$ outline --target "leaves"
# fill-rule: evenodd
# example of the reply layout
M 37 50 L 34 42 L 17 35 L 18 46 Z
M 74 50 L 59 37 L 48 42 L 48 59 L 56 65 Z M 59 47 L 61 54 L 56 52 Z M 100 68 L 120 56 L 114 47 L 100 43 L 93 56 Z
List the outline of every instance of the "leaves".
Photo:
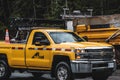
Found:
M 69 10 L 70 9 L 71 14 L 73 11 L 74 10 L 80 10 L 82 12 L 86 12 L 88 8 L 92 8 L 93 10 L 93 15 L 102 15 L 100 14 L 106 15 L 120 13 L 120 0 L 0 0 L 0 22 L 1 20 L 4 24 L 8 24 L 8 19 L 12 17 L 16 17 L 29 18 L 34 18 L 36 14 L 36 18 L 47 19 L 58 19 L 60 18 L 60 14 L 63 14 L 63 9 L 64 7 L 68 6 Z M 66 3 L 67 1 L 67 5 Z

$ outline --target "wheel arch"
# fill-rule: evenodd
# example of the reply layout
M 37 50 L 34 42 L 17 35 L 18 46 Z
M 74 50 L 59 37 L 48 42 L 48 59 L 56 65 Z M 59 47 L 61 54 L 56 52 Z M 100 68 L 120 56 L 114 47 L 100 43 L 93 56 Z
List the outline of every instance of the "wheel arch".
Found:
M 3 73 L 1 77 L 0 75 L 0 80 L 6 80 L 10 77 L 11 73 L 11 72 L 10 68 L 8 64 L 7 55 L 5 54 L 1 54 L 0 52 L 0 64 L 2 64 L 2 68 L 4 68 L 0 70 L 3 70 L 1 72 Z M 4 70 L 4 74 L 3 72 Z M 1 67 L 1 66 L 0 65 L 0 67 Z M 1 73 L 0 72 L 0 74 L 1 74 Z
M 59 55 L 54 55 L 52 65 L 51 76 L 54 77 L 55 77 L 55 73 L 54 75 L 56 65 L 60 62 L 63 62 L 61 61 L 66 62 L 70 67 L 70 60 L 69 56 Z
M 0 53 L 0 60 L 4 60 L 8 63 L 7 55 L 3 53 Z

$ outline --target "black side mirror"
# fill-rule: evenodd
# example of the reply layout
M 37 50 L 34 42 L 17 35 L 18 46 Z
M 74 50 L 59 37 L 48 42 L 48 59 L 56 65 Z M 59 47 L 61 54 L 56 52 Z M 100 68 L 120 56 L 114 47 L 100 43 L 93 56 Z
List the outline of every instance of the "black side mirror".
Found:
M 88 37 L 87 36 L 83 36 L 82 38 L 87 41 L 88 41 Z
M 46 45 L 50 45 L 50 42 L 47 40 L 39 40 L 41 41 L 36 41 L 35 44 L 37 46 Z
M 40 43 L 42 45 L 50 45 L 50 42 L 47 40 L 41 40 Z
M 38 41 L 36 41 L 35 44 L 37 46 L 41 46 L 40 42 Z

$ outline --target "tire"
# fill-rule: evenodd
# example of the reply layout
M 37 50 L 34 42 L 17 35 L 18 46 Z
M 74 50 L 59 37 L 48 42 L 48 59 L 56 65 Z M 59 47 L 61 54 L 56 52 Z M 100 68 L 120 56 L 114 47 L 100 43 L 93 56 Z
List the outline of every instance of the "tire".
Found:
M 93 72 L 92 76 L 93 80 L 107 80 L 110 75 L 112 75 L 113 71 L 111 70 L 106 70 L 108 71 L 100 72 Z
M 72 74 L 70 67 L 66 62 L 59 62 L 56 67 L 55 70 L 55 76 L 56 80 L 74 80 Z
M 5 80 L 9 78 L 11 74 L 10 68 L 9 67 L 7 63 L 5 62 L 7 61 L 0 60 L 0 80 Z

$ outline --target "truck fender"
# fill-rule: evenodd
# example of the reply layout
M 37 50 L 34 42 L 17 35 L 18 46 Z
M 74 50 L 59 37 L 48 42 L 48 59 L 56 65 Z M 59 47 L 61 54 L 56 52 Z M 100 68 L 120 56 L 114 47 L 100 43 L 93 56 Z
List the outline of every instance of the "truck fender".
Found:
M 56 65 L 60 62 L 66 62 L 70 67 L 70 60 L 68 56 L 60 55 L 54 55 L 52 63 L 51 74 L 52 77 L 55 77 L 55 72 L 54 74 L 55 70 Z
M 3 53 L 0 53 L 0 60 L 6 60 L 4 61 L 8 62 L 7 57 L 7 55 Z

